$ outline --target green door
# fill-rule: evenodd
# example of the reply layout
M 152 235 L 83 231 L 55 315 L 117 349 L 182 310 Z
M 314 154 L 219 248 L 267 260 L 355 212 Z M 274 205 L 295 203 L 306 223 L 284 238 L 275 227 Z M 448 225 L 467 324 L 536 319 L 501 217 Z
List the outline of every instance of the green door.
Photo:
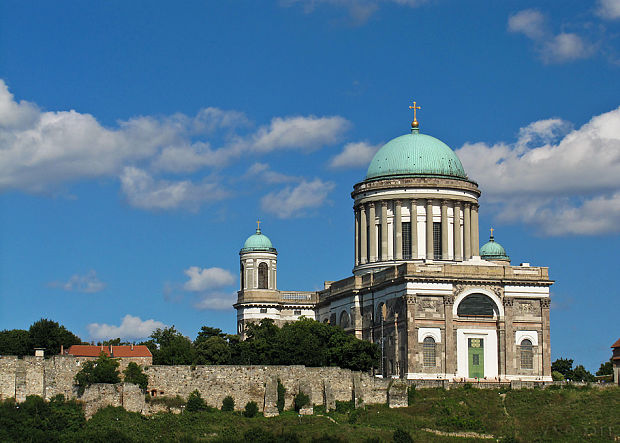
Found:
M 483 339 L 479 338 L 468 338 L 468 358 L 469 374 L 469 378 L 484 378 L 484 350 Z

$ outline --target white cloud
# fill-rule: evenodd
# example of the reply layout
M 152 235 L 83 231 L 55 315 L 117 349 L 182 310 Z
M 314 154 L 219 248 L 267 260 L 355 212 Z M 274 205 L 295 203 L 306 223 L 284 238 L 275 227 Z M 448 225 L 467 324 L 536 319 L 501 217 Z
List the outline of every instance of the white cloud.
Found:
M 379 7 L 380 3 L 392 3 L 404 6 L 415 7 L 426 2 L 428 0 L 281 0 L 281 4 L 285 6 L 290 6 L 296 4 L 302 5 L 304 12 L 309 13 L 313 12 L 318 5 L 326 5 L 338 7 L 346 9 L 355 22 L 360 24 L 365 22 Z
M 330 167 L 335 168 L 364 167 L 367 167 L 376 152 L 377 152 L 381 145 L 371 145 L 365 142 L 356 142 L 354 143 L 349 143 L 345 145 L 342 152 L 332 158 L 330 162 Z
M 544 15 L 540 11 L 533 9 L 527 9 L 518 12 L 508 18 L 508 31 L 515 33 L 522 33 L 535 43 L 536 49 L 542 61 L 546 63 L 562 63 L 587 58 L 594 54 L 595 50 L 595 46 L 587 42 L 577 34 L 563 32 L 556 35 L 551 32 L 547 27 Z
M 203 294 L 199 300 L 193 304 L 194 308 L 201 310 L 229 310 L 233 309 L 233 304 L 237 302 L 237 297 L 236 293 L 228 293 L 215 292 Z
M 280 218 L 286 218 L 297 217 L 305 215 L 304 209 L 316 208 L 322 205 L 326 199 L 329 192 L 336 186 L 330 182 L 324 182 L 318 178 L 310 182 L 303 180 L 301 183 L 294 187 L 289 186 L 277 192 L 273 192 L 266 195 L 261 199 L 261 206 L 263 210 L 274 214 Z
M 209 289 L 225 286 L 233 284 L 235 280 L 233 275 L 228 271 L 219 267 L 205 268 L 201 268 L 196 266 L 192 266 L 183 272 L 190 278 L 184 285 L 184 289 L 188 291 L 203 291 Z
M 93 340 L 112 339 L 118 337 L 124 339 L 137 339 L 149 337 L 153 331 L 158 328 L 163 328 L 167 326 L 163 323 L 152 319 L 142 321 L 139 317 L 135 317 L 128 314 L 122 319 L 120 326 L 110 325 L 106 324 L 92 323 L 87 326 L 90 336 Z
M 600 17 L 611 20 L 620 18 L 620 0 L 598 0 L 598 8 L 597 12 Z
M 195 184 L 188 180 L 177 181 L 159 180 L 155 179 L 145 171 L 134 167 L 126 167 L 121 176 L 121 187 L 131 205 L 142 209 L 155 210 L 165 210 L 182 208 L 191 209 L 196 209 L 203 203 L 221 200 L 227 196 L 228 192 L 220 188 L 218 184 L 206 182 Z
M 50 287 L 62 288 L 63 290 L 71 292 L 90 293 L 96 293 L 101 291 L 105 288 L 105 284 L 98 279 L 96 272 L 97 271 L 91 270 L 84 275 L 75 274 L 69 278 L 69 280 L 65 282 L 53 282 L 49 283 Z
M 246 178 L 258 178 L 259 180 L 269 184 L 284 183 L 300 181 L 302 179 L 299 177 L 284 174 L 271 170 L 269 165 L 266 163 L 257 162 L 249 167 L 245 175 Z
M 513 144 L 500 143 L 493 145 L 482 143 L 468 143 L 456 151 L 471 178 L 478 181 L 484 191 L 483 197 L 497 209 L 499 218 L 508 221 L 521 221 L 537 225 L 542 232 L 553 235 L 576 234 L 594 234 L 620 231 L 620 108 L 594 117 L 579 129 L 569 131 L 570 124 L 559 119 L 540 120 L 521 130 L 519 139 Z

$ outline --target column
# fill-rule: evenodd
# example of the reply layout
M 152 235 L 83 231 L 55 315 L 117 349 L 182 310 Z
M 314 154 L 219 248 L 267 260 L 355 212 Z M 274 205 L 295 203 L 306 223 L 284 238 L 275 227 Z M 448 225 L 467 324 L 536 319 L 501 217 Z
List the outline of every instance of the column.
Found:
M 458 261 L 462 260 L 462 245 L 460 223 L 460 202 L 456 201 L 454 203 L 454 209 L 453 226 L 454 230 L 453 234 L 454 244 L 454 260 Z
M 417 335 L 415 318 L 416 314 L 416 297 L 413 295 L 406 295 L 406 304 L 407 312 L 406 316 L 407 342 L 407 356 L 406 361 L 407 369 L 407 373 L 419 372 L 416 363 L 416 357 Z
M 434 260 L 433 230 L 433 208 L 431 199 L 427 199 L 426 202 L 426 260 Z
M 464 260 L 471 258 L 471 235 L 470 203 L 465 203 L 464 206 L 464 255 Z
M 394 258 L 397 260 L 401 260 L 403 256 L 402 251 L 402 223 L 401 204 L 401 200 L 395 200 L 394 205 L 394 223 L 393 227 L 394 235 Z
M 359 263 L 359 243 L 360 235 L 359 231 L 360 227 L 360 221 L 359 219 L 360 215 L 358 207 L 354 207 L 355 226 L 354 241 L 354 263 L 356 267 Z
M 471 252 L 472 256 L 476 256 L 480 255 L 479 248 L 479 237 L 478 214 L 478 204 L 472 204 L 471 207 Z
M 442 250 L 441 252 L 443 261 L 448 259 L 448 225 L 449 225 L 448 218 L 448 214 L 447 210 L 448 200 L 441 200 L 441 240 Z
M 514 319 L 513 306 L 513 299 L 505 297 L 503 298 L 504 305 L 505 339 L 505 375 L 516 375 L 516 369 L 515 365 L 516 355 L 515 331 L 513 323 Z
M 551 360 L 550 337 L 550 298 L 545 298 L 541 300 L 542 333 L 540 338 L 539 347 L 542 346 L 542 376 L 551 376 Z
M 381 223 L 380 227 L 381 231 L 381 254 L 380 261 L 387 261 L 388 257 L 388 231 L 387 208 L 387 201 L 381 201 Z
M 375 202 L 369 202 L 369 218 L 368 222 L 369 230 L 370 249 L 370 253 L 369 262 L 377 262 L 377 248 L 376 229 Z
M 448 375 L 456 373 L 456 346 L 454 338 L 453 311 L 454 296 L 446 296 L 444 299 L 445 331 L 444 343 L 445 355 L 445 371 Z
M 364 264 L 368 262 L 367 239 L 367 233 L 368 235 L 367 226 L 367 218 L 366 209 L 365 205 L 360 205 L 360 238 L 361 236 L 360 245 L 360 264 Z
M 417 214 L 417 200 L 413 198 L 410 202 L 410 210 L 411 242 L 411 259 L 418 259 L 418 237 Z

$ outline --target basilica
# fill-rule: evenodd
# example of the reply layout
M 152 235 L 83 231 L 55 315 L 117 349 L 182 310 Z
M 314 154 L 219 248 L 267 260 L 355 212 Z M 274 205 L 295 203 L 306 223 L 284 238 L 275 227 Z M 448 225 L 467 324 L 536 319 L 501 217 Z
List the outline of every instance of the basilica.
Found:
M 411 132 L 386 142 L 370 162 L 365 179 L 353 186 L 355 236 L 353 275 L 342 280 L 325 282 L 324 289 L 316 292 L 286 291 L 277 289 L 277 250 L 259 227 L 245 242 L 240 252 L 240 288 L 236 304 L 238 332 L 243 336 L 247 323 L 269 317 L 279 324 L 305 317 L 339 326 L 359 338 L 378 343 L 382 356 L 378 375 L 411 379 L 438 379 L 452 381 L 551 381 L 550 308 L 548 268 L 523 263 L 514 267 L 505 250 L 494 238 L 492 229 L 489 241 L 479 247 L 478 202 L 481 192 L 476 182 L 469 178 L 455 152 L 440 140 L 421 132 L 415 114 L 416 102 Z

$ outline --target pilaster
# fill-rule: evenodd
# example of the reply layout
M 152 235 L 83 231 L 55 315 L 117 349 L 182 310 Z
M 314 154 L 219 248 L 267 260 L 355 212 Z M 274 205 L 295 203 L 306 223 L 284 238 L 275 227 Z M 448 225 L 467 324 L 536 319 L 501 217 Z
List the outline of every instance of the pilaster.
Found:
M 368 233 L 368 223 L 366 209 L 365 205 L 360 205 L 360 233 L 361 237 L 360 244 L 360 264 L 366 264 L 368 260 L 368 249 L 367 251 L 368 241 L 367 237 Z
M 381 233 L 381 254 L 380 261 L 387 261 L 388 257 L 388 231 L 387 208 L 387 200 L 383 200 L 381 203 L 381 227 L 380 225 Z
M 471 250 L 471 212 L 470 203 L 465 202 L 463 210 L 464 210 L 464 215 L 463 219 L 464 225 L 464 259 L 466 260 L 472 257 Z
M 449 225 L 448 220 L 448 200 L 441 200 L 441 228 L 442 250 L 441 252 L 443 261 L 448 259 L 449 244 L 448 246 L 448 229 Z

